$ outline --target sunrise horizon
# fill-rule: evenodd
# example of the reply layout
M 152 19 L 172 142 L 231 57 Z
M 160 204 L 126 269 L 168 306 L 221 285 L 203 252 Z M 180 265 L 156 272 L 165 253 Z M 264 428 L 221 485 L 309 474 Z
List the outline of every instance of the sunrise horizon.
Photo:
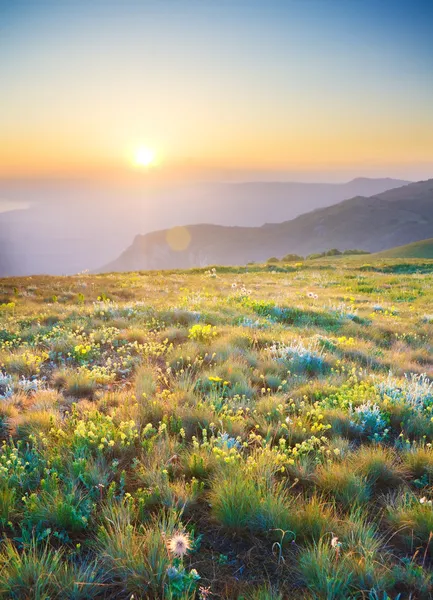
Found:
M 416 11 L 403 1 L 380 7 L 373 2 L 358 3 L 335 0 L 326 5 L 316 1 L 307 4 L 291 1 L 218 3 L 187 1 L 183 4 L 128 0 L 120 6 L 113 2 L 35 2 L 3 3 L 0 72 L 4 88 L 0 128 L 3 142 L 0 148 L 0 178 L 59 175 L 102 174 L 134 177 L 140 165 L 152 177 L 157 172 L 189 178 L 202 172 L 265 171 L 345 171 L 348 166 L 364 175 L 390 167 L 390 174 L 428 174 L 433 166 L 433 119 L 430 102 L 433 95 L 428 17 L 432 11 L 427 3 L 418 3 Z M 142 146 L 154 153 L 158 164 L 141 165 L 133 157 Z

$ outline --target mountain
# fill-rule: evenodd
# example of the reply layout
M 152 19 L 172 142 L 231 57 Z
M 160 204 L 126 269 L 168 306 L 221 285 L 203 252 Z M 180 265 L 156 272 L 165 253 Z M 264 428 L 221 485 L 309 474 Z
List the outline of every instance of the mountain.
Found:
M 395 247 L 377 254 L 375 256 L 383 258 L 408 258 L 429 259 L 433 259 L 433 238 L 428 239 L 401 246 Z
M 173 231 L 163 230 L 136 236 L 132 245 L 115 260 L 99 270 L 104 272 L 170 268 L 182 268 L 215 264 L 244 264 L 251 261 L 261 262 L 272 256 L 281 257 L 288 253 L 307 255 L 335 247 L 340 249 L 359 248 L 372 252 L 378 252 L 400 244 L 405 244 L 428 238 L 433 230 L 433 179 L 427 181 L 414 183 L 370 197 L 356 197 L 325 208 L 315 210 L 291 220 L 276 224 L 267 224 L 260 227 L 228 227 L 212 225 L 193 225 Z M 178 251 L 172 249 L 176 244 L 176 237 L 181 238 L 183 246 L 189 238 L 188 248 Z
M 91 180 L 0 180 L 0 276 L 8 275 L 76 273 L 85 269 L 94 269 L 118 256 L 137 232 L 145 233 L 174 226 L 182 222 L 194 224 L 210 222 L 222 225 L 259 226 L 267 221 L 282 222 L 314 209 L 329 206 L 346 198 L 359 195 L 368 196 L 404 185 L 405 181 L 393 179 L 376 179 L 360 178 L 344 183 L 306 183 L 259 181 L 239 183 L 212 183 L 179 184 L 164 188 L 149 187 L 144 177 L 132 182 L 115 182 L 102 184 Z

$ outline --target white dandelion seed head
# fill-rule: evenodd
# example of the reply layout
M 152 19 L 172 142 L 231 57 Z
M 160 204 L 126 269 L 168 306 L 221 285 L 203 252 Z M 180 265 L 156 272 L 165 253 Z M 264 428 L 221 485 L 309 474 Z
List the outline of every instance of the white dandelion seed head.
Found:
M 169 542 L 169 549 L 171 553 L 177 556 L 181 557 L 185 555 L 191 547 L 190 537 L 186 534 L 182 532 L 176 532 L 171 538 Z

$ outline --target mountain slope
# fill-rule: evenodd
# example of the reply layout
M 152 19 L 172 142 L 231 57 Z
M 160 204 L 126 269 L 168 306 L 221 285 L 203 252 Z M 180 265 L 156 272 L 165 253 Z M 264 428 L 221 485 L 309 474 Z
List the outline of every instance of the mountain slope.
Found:
M 307 183 L 260 181 L 237 183 L 187 183 L 158 188 L 149 187 L 145 179 L 139 178 L 132 184 L 93 182 L 85 180 L 52 180 L 0 181 L 0 275 L 13 275 L 43 273 L 56 274 L 77 272 L 86 269 L 94 269 L 119 255 L 137 232 L 144 233 L 173 226 L 181 222 L 197 223 L 210 222 L 222 225 L 259 226 L 267 221 L 282 222 L 319 207 L 329 206 L 346 198 L 358 195 L 368 196 L 404 185 L 405 181 L 386 178 L 382 179 L 359 178 L 345 183 Z M 28 206 L 26 210 L 10 210 L 14 207 Z
M 433 238 L 428 239 L 401 246 L 395 247 L 376 254 L 377 257 L 390 258 L 410 258 L 433 259 Z
M 144 235 L 138 235 L 131 246 L 114 261 L 102 268 L 103 272 L 147 269 L 180 268 L 213 264 L 244 264 L 250 261 L 263 261 L 272 256 L 282 256 L 287 253 L 308 254 L 336 247 L 340 249 L 359 248 L 373 252 L 378 252 L 395 246 L 428 238 L 433 231 L 433 180 L 406 185 L 393 191 L 388 191 L 368 198 L 356 197 L 323 209 L 319 209 L 282 223 L 265 225 L 261 227 L 229 227 L 210 225 L 193 225 L 186 228 L 190 237 L 190 242 L 187 248 L 181 251 L 173 250 L 169 243 L 172 236 L 167 229 Z

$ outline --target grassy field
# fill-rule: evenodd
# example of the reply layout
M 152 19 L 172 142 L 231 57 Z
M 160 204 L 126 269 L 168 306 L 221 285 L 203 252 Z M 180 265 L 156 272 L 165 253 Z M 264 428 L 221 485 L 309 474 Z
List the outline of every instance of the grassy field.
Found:
M 378 257 L 382 258 L 424 258 L 433 259 L 433 240 L 431 237 L 430 239 L 424 240 L 410 244 L 393 248 L 390 249 L 377 254 Z
M 366 256 L 344 260 L 188 271 L 0 279 L 0 501 L 0 599 L 187 599 L 240 598 L 252 600 L 303 599 L 364 599 L 371 600 L 431 598 L 433 593 L 433 448 L 433 261 L 379 260 Z

